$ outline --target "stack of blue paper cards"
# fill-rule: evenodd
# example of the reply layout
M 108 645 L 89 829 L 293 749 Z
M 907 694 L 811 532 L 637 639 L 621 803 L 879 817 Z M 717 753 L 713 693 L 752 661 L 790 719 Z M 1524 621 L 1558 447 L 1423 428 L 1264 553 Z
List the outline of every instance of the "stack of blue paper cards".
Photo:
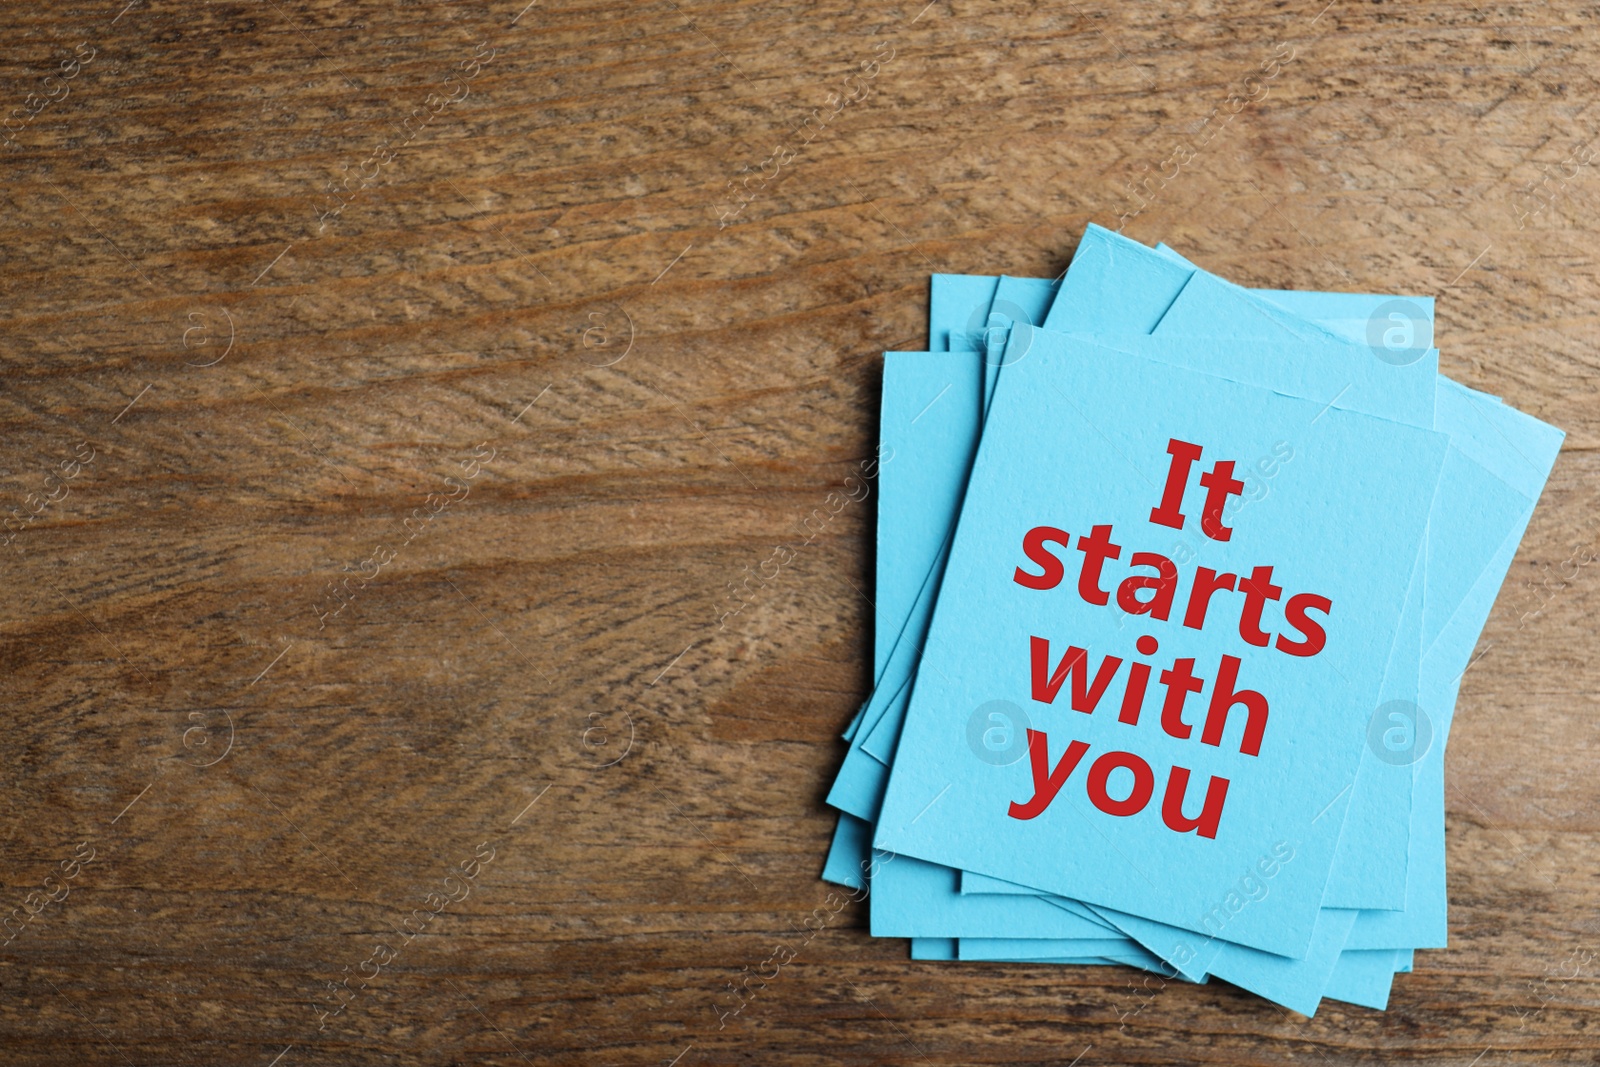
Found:
M 1324 997 L 1382 1009 L 1395 973 L 1410 970 L 1414 950 L 1447 944 L 1443 758 L 1460 681 L 1563 439 L 1563 432 L 1439 374 L 1430 297 L 1247 290 L 1200 269 L 1163 245 L 1153 249 L 1091 225 L 1061 280 L 934 275 L 928 351 L 884 354 L 873 693 L 845 733 L 850 748 L 827 800 L 842 813 L 823 877 L 869 892 L 872 935 L 910 938 L 912 958 L 1130 966 L 1197 983 L 1215 977 L 1309 1015 Z

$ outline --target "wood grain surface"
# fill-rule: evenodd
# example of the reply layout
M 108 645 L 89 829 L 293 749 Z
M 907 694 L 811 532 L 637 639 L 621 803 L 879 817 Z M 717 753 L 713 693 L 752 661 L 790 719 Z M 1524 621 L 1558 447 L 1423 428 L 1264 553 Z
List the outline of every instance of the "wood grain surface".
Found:
M 1600 33 L 1593 4 L 956 2 L 502 0 L 450 2 L 7 0 L 0 11 L 0 352 L 0 514 L 6 515 L 0 780 L 1 1064 L 493 1064 L 1560 1064 L 1600 1062 L 1600 745 L 1594 724 L 1600 421 L 1596 348 Z M 874 501 L 827 503 L 874 448 L 881 351 L 923 347 L 930 272 L 1058 274 L 1089 220 L 1161 241 L 1246 285 L 1436 294 L 1443 370 L 1567 430 L 1566 446 L 1464 683 L 1447 763 L 1452 948 L 1420 954 L 1384 1014 L 1330 1003 L 1311 1021 L 1220 983 L 1147 988 L 1127 969 L 909 962 L 905 942 L 869 939 L 860 903 L 831 915 L 818 871 L 834 821 L 821 800 L 842 752 L 837 735 L 869 688 Z M 735 1016 L 732 989 L 781 947 L 795 958 Z M 795 553 L 775 577 L 752 577 L 781 544 Z

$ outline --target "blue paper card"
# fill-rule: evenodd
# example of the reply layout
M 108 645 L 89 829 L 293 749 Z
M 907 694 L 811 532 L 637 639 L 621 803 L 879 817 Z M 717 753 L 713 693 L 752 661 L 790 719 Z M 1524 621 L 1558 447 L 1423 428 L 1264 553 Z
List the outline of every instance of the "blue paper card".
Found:
M 1349 793 L 1447 443 L 1437 435 L 1017 326 L 1007 346 L 1027 352 L 1000 375 L 924 655 L 942 666 L 919 674 L 875 839 L 876 847 L 1019 882 L 1178 925 L 1193 923 L 1272 847 L 1288 843 L 1303 860 L 1285 869 L 1270 903 L 1236 916 L 1228 934 L 1242 944 L 1295 957 L 1308 951 L 1337 836 L 1338 818 L 1316 825 Z M 1027 759 L 996 767 L 969 744 L 969 724 L 993 701 L 1007 701 L 1041 728 L 1027 733 Z M 1222 517 L 1235 469 L 1296 440 L 1294 475 L 1229 528 Z M 1192 522 L 1205 533 L 1208 566 L 1181 570 L 1167 551 Z M 1150 616 L 1149 633 L 1120 633 L 1102 571 L 1125 612 Z M 1184 869 L 1183 885 L 1150 874 Z

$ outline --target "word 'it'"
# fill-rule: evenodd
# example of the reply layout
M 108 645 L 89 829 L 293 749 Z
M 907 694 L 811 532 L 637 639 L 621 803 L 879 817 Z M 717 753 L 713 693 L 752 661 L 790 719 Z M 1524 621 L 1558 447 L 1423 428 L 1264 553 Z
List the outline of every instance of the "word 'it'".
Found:
M 1167 451 L 1171 458 L 1164 491 L 1159 505 L 1151 510 L 1150 522 L 1180 530 L 1184 528 L 1186 520 L 1181 508 L 1192 465 L 1201 458 L 1203 450 L 1201 446 L 1174 438 L 1169 440 Z M 1223 524 L 1223 513 L 1229 497 L 1241 495 L 1245 484 L 1233 476 L 1235 464 L 1232 460 L 1216 462 L 1210 471 L 1201 475 L 1199 482 L 1207 491 L 1201 517 L 1201 531 L 1211 540 L 1226 541 L 1231 539 L 1232 529 Z

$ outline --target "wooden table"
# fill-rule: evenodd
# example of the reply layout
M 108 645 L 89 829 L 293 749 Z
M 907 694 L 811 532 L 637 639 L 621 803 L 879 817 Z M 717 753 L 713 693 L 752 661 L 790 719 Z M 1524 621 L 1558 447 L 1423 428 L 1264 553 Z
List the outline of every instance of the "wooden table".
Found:
M 1595 639 L 1599 414 L 1595 346 L 1600 38 L 1586 6 L 1290 2 L 1246 7 L 997 3 L 464 2 L 460 3 L 11 1 L 0 19 L 0 94 L 7 113 L 0 251 L 6 375 L 0 397 L 0 501 L 7 516 L 0 878 L 14 918 L 0 953 L 0 1060 L 7 1064 L 199 1064 L 1406 1063 L 1502 1065 L 1594 1062 L 1600 953 Z M 1311 1021 L 1222 984 L 1146 988 L 1125 969 L 910 963 L 904 941 L 870 940 L 859 903 L 832 914 L 818 870 L 834 820 L 821 801 L 842 752 L 835 736 L 869 688 L 873 500 L 843 506 L 775 577 L 748 580 L 873 450 L 881 350 L 923 347 L 930 272 L 1057 274 L 1088 220 L 1171 245 L 1246 285 L 1437 294 L 1443 369 L 1567 430 L 1567 443 L 1464 685 L 1448 763 L 1453 948 L 1420 954 L 1384 1013 L 1329 1004 Z M 731 989 L 782 947 L 795 957 L 736 1017 Z

